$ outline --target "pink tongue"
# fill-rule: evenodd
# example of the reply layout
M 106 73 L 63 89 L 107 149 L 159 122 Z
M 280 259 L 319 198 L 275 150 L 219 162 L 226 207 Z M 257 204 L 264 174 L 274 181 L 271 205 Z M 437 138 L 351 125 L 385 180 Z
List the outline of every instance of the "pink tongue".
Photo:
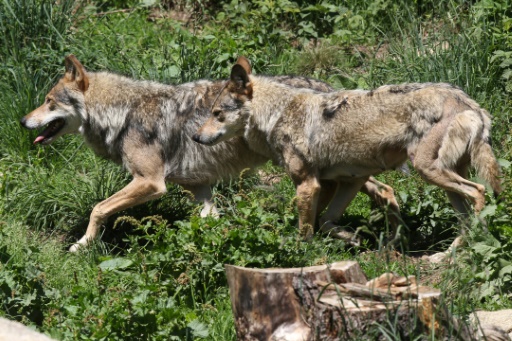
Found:
M 42 136 L 38 136 L 34 141 L 33 144 L 35 144 L 39 143 L 45 139 L 45 137 L 41 135 Z

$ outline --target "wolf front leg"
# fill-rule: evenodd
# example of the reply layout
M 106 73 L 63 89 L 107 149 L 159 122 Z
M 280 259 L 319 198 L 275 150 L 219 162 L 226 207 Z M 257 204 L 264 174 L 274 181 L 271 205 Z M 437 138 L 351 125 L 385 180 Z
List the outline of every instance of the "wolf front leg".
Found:
M 360 242 L 355 234 L 342 230 L 335 224 L 345 211 L 348 205 L 354 198 L 363 185 L 364 185 L 368 178 L 356 178 L 349 182 L 338 181 L 338 182 L 335 194 L 330 203 L 327 210 L 320 219 L 320 232 L 324 233 L 328 233 L 334 237 L 344 240 L 353 245 L 359 245 Z
M 107 218 L 113 214 L 123 210 L 160 197 L 166 193 L 166 186 L 162 176 L 161 181 L 143 178 L 144 177 L 136 177 L 127 186 L 107 199 L 96 205 L 92 211 L 87 229 L 85 235 L 76 243 L 70 247 L 70 252 L 76 252 L 80 248 L 89 244 L 97 237 L 100 226 L 105 222 Z
M 321 188 L 320 183 L 317 177 L 313 175 L 308 175 L 307 177 L 295 180 L 296 186 L 296 199 L 299 217 L 299 231 L 305 240 L 309 240 L 312 238 L 313 234 L 319 196 Z
M 88 227 L 85 234 L 78 242 L 71 246 L 70 251 L 75 253 L 80 247 L 89 245 L 97 236 L 101 225 L 105 222 L 107 218 L 113 214 L 126 209 L 160 197 L 166 193 L 166 189 L 164 167 L 164 161 L 161 157 L 162 153 L 160 145 L 154 144 L 147 144 L 135 129 L 135 132 L 131 131 L 127 134 L 123 144 L 123 163 L 133 176 L 133 180 L 124 188 L 107 199 L 96 205 L 92 211 Z
M 183 185 L 184 189 L 192 193 L 195 201 L 204 205 L 200 213 L 200 217 L 205 218 L 203 217 L 211 216 L 216 218 L 220 217 L 219 216 L 218 210 L 213 201 L 211 187 L 207 185 Z
M 284 145 L 280 146 L 277 150 L 281 149 L 281 154 L 283 158 L 283 165 L 294 183 L 296 187 L 296 200 L 299 218 L 299 231 L 302 236 L 307 241 L 311 239 L 313 235 L 317 209 L 321 188 L 318 170 L 310 165 L 311 163 L 306 161 L 305 157 L 297 152 L 288 141 L 288 138 L 283 139 Z

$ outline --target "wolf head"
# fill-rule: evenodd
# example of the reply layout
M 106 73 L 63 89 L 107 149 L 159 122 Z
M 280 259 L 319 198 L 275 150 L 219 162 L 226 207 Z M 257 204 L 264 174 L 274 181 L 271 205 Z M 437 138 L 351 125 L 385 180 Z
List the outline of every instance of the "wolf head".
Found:
M 253 91 L 252 84 L 250 80 L 251 68 L 249 61 L 244 57 L 239 57 L 231 72 L 230 79 L 222 89 L 212 106 L 211 112 L 211 116 L 199 130 L 193 136 L 194 141 L 202 144 L 213 145 L 237 136 L 242 136 L 244 133 L 248 112 L 244 109 L 244 104 L 252 99 Z
M 78 133 L 85 108 L 84 99 L 84 94 L 87 90 L 89 86 L 89 80 L 85 69 L 75 56 L 70 55 L 65 58 L 65 74 L 46 96 L 43 104 L 20 120 L 22 126 L 28 129 L 39 129 L 43 128 L 41 132 L 34 141 L 34 143 L 49 144 L 59 137 L 65 134 Z

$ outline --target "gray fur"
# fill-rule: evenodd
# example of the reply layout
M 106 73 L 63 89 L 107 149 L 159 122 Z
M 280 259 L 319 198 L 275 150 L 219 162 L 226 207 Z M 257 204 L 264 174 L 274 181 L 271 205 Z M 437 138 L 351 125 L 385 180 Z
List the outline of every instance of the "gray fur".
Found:
M 73 55 L 66 58 L 66 73 L 48 94 L 43 105 L 21 119 L 22 125 L 30 130 L 44 128 L 34 143 L 48 144 L 64 134 L 80 133 L 88 145 L 97 155 L 123 165 L 133 176 L 133 181 L 122 190 L 99 204 L 93 209 L 86 234 L 70 250 L 75 251 L 82 245 L 86 245 L 98 235 L 99 226 L 113 213 L 163 195 L 166 191 L 165 182 L 173 182 L 184 186 L 194 194 L 196 199 L 206 203 L 201 215 L 216 214 L 216 208 L 212 205 L 209 185 L 231 176 L 238 176 L 242 170 L 260 165 L 269 159 L 249 149 L 243 138 L 239 137 L 211 148 L 195 143 L 190 137 L 209 116 L 211 106 L 222 88 L 226 85 L 226 81 L 210 81 L 204 80 L 173 86 L 150 81 L 135 80 L 108 72 L 88 72 Z M 306 77 L 274 77 L 276 82 L 285 82 L 293 86 L 308 86 L 322 91 L 331 89 L 327 84 Z
M 501 193 L 500 168 L 489 144 L 491 119 L 489 114 L 459 88 L 443 83 L 415 83 L 383 86 L 373 90 L 344 90 L 326 93 L 294 88 L 252 75 L 248 62 L 233 67 L 231 85 L 225 88 L 212 109 L 216 113 L 196 132 L 196 141 L 212 146 L 229 138 L 244 135 L 249 147 L 276 161 L 285 168 L 296 184 L 299 210 L 299 225 L 313 225 L 320 180 L 331 179 L 347 185 L 343 190 L 339 188 L 331 205 L 321 221 L 336 220 L 362 184 L 369 176 L 400 167 L 409 158 L 415 168 L 425 180 L 446 190 L 454 207 L 464 215 L 468 214 L 466 201 L 471 201 L 477 214 L 485 205 L 484 186 L 467 180 L 467 170 L 470 165 L 477 169 L 478 175 L 490 184 L 496 194 Z M 235 77 L 247 79 L 243 87 L 237 86 L 233 80 Z M 236 108 L 223 104 L 237 102 Z

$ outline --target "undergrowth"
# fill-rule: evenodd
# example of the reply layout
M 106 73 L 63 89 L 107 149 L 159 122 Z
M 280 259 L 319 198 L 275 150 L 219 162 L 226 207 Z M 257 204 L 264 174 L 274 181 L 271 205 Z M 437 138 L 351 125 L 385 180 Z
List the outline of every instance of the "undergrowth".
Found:
M 404 1 L 399 4 L 383 0 L 346 1 L 164 1 L 89 1 L 18 0 L 0 2 L 0 108 L 3 118 L 0 128 L 0 218 L 0 315 L 32 326 L 60 340 L 88 339 L 101 340 L 236 340 L 223 264 L 257 267 L 301 267 L 349 259 L 358 260 L 369 279 L 389 271 L 413 276 L 442 290 L 450 312 L 464 317 L 477 308 L 495 309 L 511 307 L 512 268 L 510 167 L 512 146 L 510 105 L 512 52 L 509 30 L 512 24 L 511 1 Z M 382 209 L 372 207 L 368 198 L 359 194 L 338 223 L 361 232 L 364 244 L 356 249 L 336 239 L 317 235 L 310 244 L 302 242 L 298 233 L 293 184 L 280 168 L 267 163 L 261 173 L 243 174 L 239 178 L 216 185 L 214 198 L 221 212 L 220 219 L 199 218 L 199 208 L 179 186 L 168 184 L 168 196 L 117 214 L 105 224 L 102 237 L 93 247 L 76 255 L 65 252 L 68 246 L 83 234 L 93 205 L 123 188 L 131 179 L 120 167 L 96 157 L 80 137 L 66 136 L 43 148 L 32 144 L 35 134 L 20 128 L 19 119 L 42 103 L 45 94 L 62 74 L 64 55 L 74 53 L 89 71 L 107 70 L 136 78 L 177 84 L 204 78 L 225 78 L 239 54 L 249 57 L 256 73 L 306 75 L 326 80 L 337 88 L 372 88 L 388 83 L 417 82 L 449 82 L 461 87 L 493 115 L 492 146 L 503 167 L 504 191 L 498 201 L 489 196 L 481 219 L 464 228 L 460 225 L 443 191 L 422 181 L 416 173 L 388 172 L 377 178 L 394 188 L 404 217 L 403 236 L 396 253 L 384 253 L 381 244 L 389 227 Z M 421 261 L 421 256 L 445 249 L 461 228 L 466 229 L 468 242 L 454 263 L 435 268 Z M 379 326 L 377 333 L 400 340 L 392 320 Z

